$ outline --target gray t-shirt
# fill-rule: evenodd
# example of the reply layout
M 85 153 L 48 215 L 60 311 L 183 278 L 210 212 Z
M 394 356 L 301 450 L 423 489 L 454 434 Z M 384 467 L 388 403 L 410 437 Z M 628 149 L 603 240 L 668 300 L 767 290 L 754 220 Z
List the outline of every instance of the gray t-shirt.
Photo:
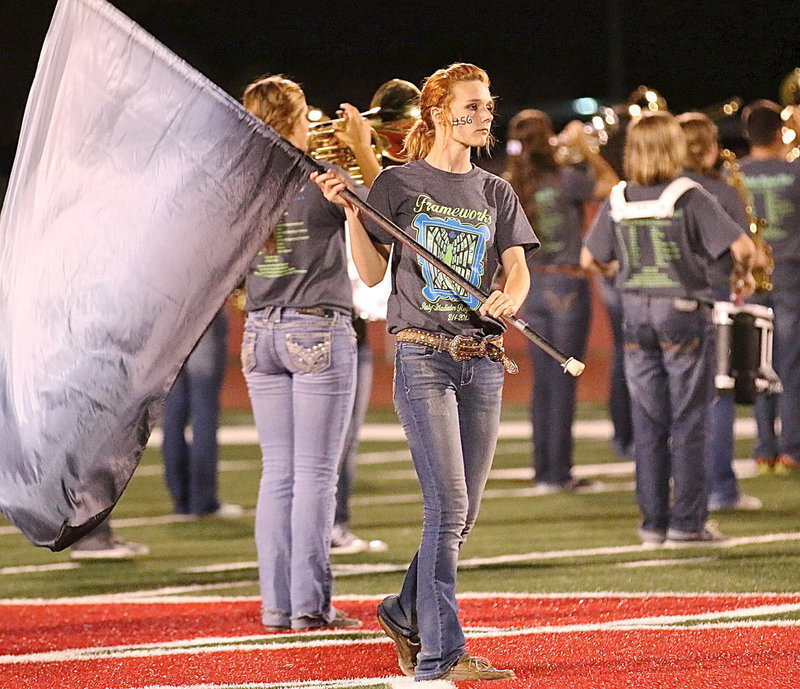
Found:
M 749 232 L 749 223 L 743 201 L 736 190 L 722 179 L 710 177 L 696 172 L 689 171 L 682 174 L 697 182 L 719 202 L 725 212 L 744 230 Z M 732 266 L 729 257 L 725 256 L 720 260 L 715 261 L 709 266 L 708 277 L 717 298 L 726 298 L 729 291 L 729 279 Z
M 745 177 L 745 184 L 752 196 L 754 209 L 757 217 L 766 220 L 763 237 L 771 247 L 776 268 L 789 264 L 795 264 L 792 269 L 797 270 L 800 262 L 800 161 L 788 162 L 778 159 L 756 160 L 748 158 L 741 161 L 740 168 Z
M 727 214 L 713 197 L 701 188 L 691 188 L 677 200 L 672 217 L 626 219 L 617 223 L 611 219 L 609 199 L 604 202 L 585 240 L 585 244 L 596 260 L 605 263 L 619 259 L 620 269 L 615 281 L 616 288 L 625 291 L 661 296 L 694 298 L 708 301 L 712 300 L 707 273 L 709 263 L 723 255 L 737 238 L 743 234 L 743 229 Z M 630 185 L 625 189 L 626 201 L 645 201 L 658 199 L 667 183 L 651 186 Z
M 578 266 L 579 262 L 584 220 L 584 203 L 592 199 L 595 183 L 592 177 L 582 170 L 572 167 L 566 167 L 554 172 L 548 172 L 542 175 L 535 197 L 537 212 L 537 235 L 541 243 L 541 249 L 533 258 L 533 264 L 554 264 Z
M 316 184 L 309 181 L 300 189 L 262 249 L 251 264 L 246 281 L 246 311 L 253 311 L 270 306 L 319 307 L 352 312 L 352 288 L 348 277 L 344 228 L 345 216 L 343 208 L 327 201 Z
M 375 181 L 368 197 L 369 204 L 391 219 L 413 238 L 487 294 L 494 288 L 502 253 L 512 246 L 523 246 L 527 255 L 538 249 L 539 243 L 511 186 L 504 180 L 475 166 L 467 173 L 450 173 L 431 166 L 422 159 L 404 165 L 385 169 Z M 505 329 L 501 322 L 480 316 L 475 309 L 479 303 L 372 221 L 365 219 L 365 227 L 376 242 L 393 246 L 391 262 L 392 290 L 388 304 L 387 326 L 392 334 L 409 327 L 452 335 L 458 334 L 480 338 L 500 334 Z

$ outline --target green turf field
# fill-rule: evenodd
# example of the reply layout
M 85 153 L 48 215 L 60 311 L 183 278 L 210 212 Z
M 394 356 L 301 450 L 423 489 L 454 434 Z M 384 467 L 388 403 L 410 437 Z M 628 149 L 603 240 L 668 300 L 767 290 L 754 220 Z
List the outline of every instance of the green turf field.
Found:
M 761 512 L 719 513 L 715 517 L 721 530 L 736 541 L 731 546 L 647 550 L 639 547 L 635 534 L 638 516 L 632 489 L 632 475 L 602 476 L 603 493 L 532 496 L 523 469 L 529 465 L 530 441 L 514 438 L 500 441 L 494 467 L 501 476 L 490 478 L 479 521 L 463 551 L 459 590 L 544 593 L 585 591 L 784 592 L 800 590 L 800 478 L 769 476 L 743 479 L 743 490 L 764 500 Z M 221 446 L 221 496 L 225 501 L 242 504 L 248 512 L 236 519 L 173 520 L 161 470 L 160 451 L 147 449 L 142 464 L 114 513 L 115 530 L 124 538 L 150 545 L 151 555 L 133 561 L 83 563 L 72 569 L 42 571 L 28 567 L 71 562 L 68 555 L 34 547 L 0 520 L 0 598 L 71 596 L 179 587 L 178 591 L 227 595 L 257 595 L 253 517 L 260 471 L 258 447 L 243 445 Z M 403 441 L 364 441 L 353 501 L 353 530 L 362 538 L 383 540 L 390 544 L 389 552 L 334 557 L 334 565 L 385 565 L 390 571 L 341 572 L 337 577 L 336 594 L 376 594 L 397 589 L 402 578 L 401 567 L 413 554 L 419 539 L 421 508 L 416 480 Z M 617 463 L 606 440 L 579 439 L 576 443 L 576 466 Z M 581 405 L 579 419 L 604 418 L 604 411 L 596 405 Z M 391 411 L 370 412 L 368 423 L 387 423 L 393 419 Z M 525 419 L 526 411 L 521 408 L 504 409 L 504 422 Z M 747 458 L 752 440 L 737 440 L 737 458 Z M 247 413 L 227 416 L 223 423 L 250 423 Z M 229 565 L 221 571 L 196 571 L 213 565 Z

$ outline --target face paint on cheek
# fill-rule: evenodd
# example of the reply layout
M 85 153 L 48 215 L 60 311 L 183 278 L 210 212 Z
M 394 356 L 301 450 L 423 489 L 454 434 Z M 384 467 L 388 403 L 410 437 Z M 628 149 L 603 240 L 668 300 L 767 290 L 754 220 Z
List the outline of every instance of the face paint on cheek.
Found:
M 470 116 L 466 115 L 459 118 L 453 118 L 451 121 L 452 126 L 455 127 L 472 124 L 474 120 Z

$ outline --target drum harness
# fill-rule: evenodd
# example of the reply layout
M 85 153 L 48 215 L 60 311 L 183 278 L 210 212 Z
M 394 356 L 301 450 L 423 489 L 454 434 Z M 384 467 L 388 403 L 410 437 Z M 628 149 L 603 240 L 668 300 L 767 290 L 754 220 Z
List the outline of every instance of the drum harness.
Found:
M 649 218 L 664 219 L 672 216 L 677 202 L 688 190 L 702 186 L 688 177 L 679 177 L 668 184 L 657 199 L 640 201 L 628 201 L 625 197 L 626 182 L 620 182 L 613 187 L 609 197 L 610 205 L 610 217 L 615 223 L 624 220 Z M 695 311 L 700 304 L 696 299 L 682 298 L 675 298 L 672 303 L 678 311 Z

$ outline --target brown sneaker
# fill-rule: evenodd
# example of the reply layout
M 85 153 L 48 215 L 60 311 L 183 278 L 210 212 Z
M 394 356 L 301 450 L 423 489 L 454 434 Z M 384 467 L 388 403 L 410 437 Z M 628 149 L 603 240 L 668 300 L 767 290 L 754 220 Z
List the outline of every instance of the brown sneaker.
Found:
M 421 645 L 418 636 L 408 636 L 399 628 L 383 613 L 382 603 L 378 605 L 377 614 L 377 618 L 381 627 L 389 638 L 396 644 L 397 657 L 400 670 L 407 676 L 413 677 L 415 673 L 415 668 L 417 661 L 417 656 L 421 649 Z
M 472 656 L 466 651 L 453 666 L 443 675 L 439 679 L 454 681 L 500 680 L 516 678 L 513 670 L 509 669 L 498 669 L 492 666 L 488 660 L 484 658 Z

